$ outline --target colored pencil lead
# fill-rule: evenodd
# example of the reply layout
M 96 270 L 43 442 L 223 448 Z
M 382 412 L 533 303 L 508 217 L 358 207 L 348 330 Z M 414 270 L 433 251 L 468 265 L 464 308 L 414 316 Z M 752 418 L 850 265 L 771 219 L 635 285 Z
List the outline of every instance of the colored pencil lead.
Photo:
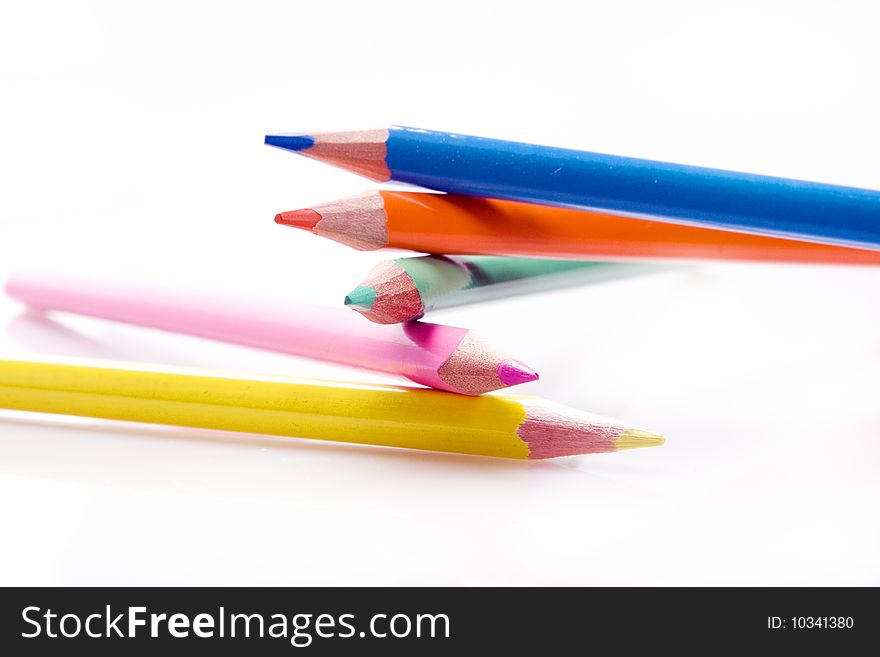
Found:
M 517 385 L 522 383 L 531 382 L 539 379 L 538 373 L 519 361 L 515 360 L 508 360 L 501 363 L 497 369 L 497 374 L 500 380 L 508 386 Z
M 344 299 L 344 305 L 360 312 L 369 312 L 376 297 L 376 289 L 372 287 L 362 286 L 358 286 L 351 291 Z
M 265 138 L 265 144 L 271 146 L 295 152 L 308 148 L 314 145 L 314 140 L 311 136 L 305 135 L 283 134 L 281 135 L 267 135 Z
M 666 440 L 659 434 L 641 429 L 629 429 L 615 438 L 614 442 L 616 450 L 623 450 L 662 445 Z
M 314 228 L 318 222 L 322 219 L 321 215 L 314 210 L 310 209 L 302 209 L 283 213 L 276 215 L 275 220 L 278 224 L 310 230 Z

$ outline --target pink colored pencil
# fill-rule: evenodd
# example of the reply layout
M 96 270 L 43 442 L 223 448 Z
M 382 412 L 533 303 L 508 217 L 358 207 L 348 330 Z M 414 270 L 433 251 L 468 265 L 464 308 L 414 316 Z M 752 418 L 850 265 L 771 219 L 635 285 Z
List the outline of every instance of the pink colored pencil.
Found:
M 73 313 L 191 335 L 402 376 L 425 386 L 468 395 L 475 395 L 538 379 L 532 369 L 501 351 L 484 338 L 467 329 L 422 322 L 386 326 L 365 322 L 354 313 L 342 308 L 331 308 L 276 299 L 260 299 L 249 296 L 191 291 L 102 279 L 89 279 L 45 273 L 22 272 L 8 280 L 6 291 L 9 295 L 35 308 Z

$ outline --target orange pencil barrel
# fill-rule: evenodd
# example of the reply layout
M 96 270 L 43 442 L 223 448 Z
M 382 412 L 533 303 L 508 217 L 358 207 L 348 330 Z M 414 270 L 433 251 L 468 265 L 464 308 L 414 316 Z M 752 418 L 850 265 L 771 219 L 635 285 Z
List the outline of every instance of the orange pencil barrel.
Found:
M 880 252 L 651 221 L 643 219 L 507 201 L 452 195 L 388 191 L 379 191 L 387 220 L 387 242 L 384 246 L 441 254 L 497 255 L 557 258 L 640 259 L 672 259 L 729 260 L 880 265 Z

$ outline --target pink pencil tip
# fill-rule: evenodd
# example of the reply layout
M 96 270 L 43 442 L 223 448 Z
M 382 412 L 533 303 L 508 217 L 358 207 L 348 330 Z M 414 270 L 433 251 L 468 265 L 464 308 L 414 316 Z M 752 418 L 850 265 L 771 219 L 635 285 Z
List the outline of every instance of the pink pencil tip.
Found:
M 510 386 L 533 381 L 538 380 L 539 376 L 534 370 L 517 360 L 507 360 L 498 365 L 497 374 L 499 378 L 505 386 Z
M 290 226 L 308 230 L 312 229 L 321 221 L 322 217 L 319 213 L 311 209 L 303 209 L 280 213 L 276 215 L 275 222 L 282 225 Z

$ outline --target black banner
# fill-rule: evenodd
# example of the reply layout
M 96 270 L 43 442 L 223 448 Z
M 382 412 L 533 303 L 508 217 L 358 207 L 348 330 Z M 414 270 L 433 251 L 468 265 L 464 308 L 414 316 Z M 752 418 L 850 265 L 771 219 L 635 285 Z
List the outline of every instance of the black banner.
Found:
M 59 654 L 65 650 L 86 650 L 89 655 L 150 654 L 262 654 L 357 654 L 366 650 L 383 654 L 438 655 L 469 649 L 557 654 L 612 646 L 615 653 L 639 648 L 716 650 L 722 648 L 816 651 L 849 651 L 878 640 L 878 606 L 872 589 L 545 589 L 306 588 L 302 589 L 220 588 L 216 589 L 120 588 L 15 588 L 2 590 L 0 647 L 6 655 Z

